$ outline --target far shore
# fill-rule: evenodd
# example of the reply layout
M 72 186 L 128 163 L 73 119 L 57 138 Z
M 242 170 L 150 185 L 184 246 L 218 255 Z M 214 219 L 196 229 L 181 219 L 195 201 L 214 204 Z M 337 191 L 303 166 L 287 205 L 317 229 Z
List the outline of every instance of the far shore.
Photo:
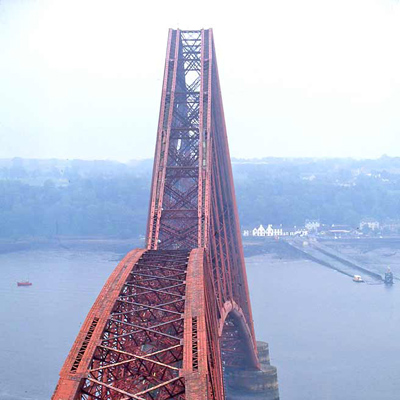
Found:
M 126 252 L 133 248 L 142 247 L 144 246 L 144 239 L 136 237 L 132 238 L 102 237 L 74 236 L 58 236 L 54 237 L 29 237 L 14 239 L 0 239 L 0 254 L 19 251 L 40 250 L 51 250 L 60 249 L 90 251 L 97 251 L 102 250 L 120 252 Z

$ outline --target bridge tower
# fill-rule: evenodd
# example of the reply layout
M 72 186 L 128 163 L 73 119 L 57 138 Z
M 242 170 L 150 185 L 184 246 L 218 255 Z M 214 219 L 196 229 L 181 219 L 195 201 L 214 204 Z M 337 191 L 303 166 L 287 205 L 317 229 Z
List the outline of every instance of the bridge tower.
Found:
M 53 396 L 53 400 L 102 399 L 200 399 L 249 398 L 278 399 L 276 368 L 269 366 L 268 347 L 264 344 L 256 345 L 233 181 L 212 29 L 192 31 L 170 30 L 169 32 L 155 154 L 145 249 L 134 249 L 121 261 L 109 278 L 89 313 L 63 366 L 58 384 Z M 236 397 L 229 388 L 235 386 L 240 395 Z

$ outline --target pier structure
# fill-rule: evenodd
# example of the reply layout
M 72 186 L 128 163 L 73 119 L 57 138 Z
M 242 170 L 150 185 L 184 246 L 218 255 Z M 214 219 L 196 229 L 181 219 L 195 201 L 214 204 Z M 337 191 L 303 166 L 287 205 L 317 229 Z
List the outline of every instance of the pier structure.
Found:
M 344 274 L 350 277 L 354 277 L 355 275 L 362 274 L 363 280 L 369 283 L 382 283 L 384 279 L 382 275 L 370 269 L 351 258 L 327 246 L 316 240 L 310 240 L 302 238 L 287 240 L 288 244 L 299 251 L 308 258 L 320 264 Z

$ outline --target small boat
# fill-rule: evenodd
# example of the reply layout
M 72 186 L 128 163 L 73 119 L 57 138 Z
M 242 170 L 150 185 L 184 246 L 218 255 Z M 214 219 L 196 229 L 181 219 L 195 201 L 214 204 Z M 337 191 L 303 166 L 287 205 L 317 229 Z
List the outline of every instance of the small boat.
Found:
M 354 275 L 353 277 L 353 281 L 356 282 L 364 282 L 361 276 L 359 275 Z
M 32 286 L 32 283 L 28 281 L 19 281 L 18 283 L 17 281 L 17 286 Z
M 384 283 L 387 285 L 392 285 L 393 283 L 393 274 L 390 269 L 390 267 L 388 267 L 386 274 L 385 272 Z

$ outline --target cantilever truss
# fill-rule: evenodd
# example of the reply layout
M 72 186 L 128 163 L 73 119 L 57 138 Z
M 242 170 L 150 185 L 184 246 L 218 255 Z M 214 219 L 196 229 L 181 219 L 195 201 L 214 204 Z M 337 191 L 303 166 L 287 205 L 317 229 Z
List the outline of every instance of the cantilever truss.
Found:
M 170 30 L 168 42 L 155 156 L 147 232 L 147 249 L 132 251 L 122 260 L 108 280 L 88 315 L 61 371 L 59 383 L 53 396 L 53 400 L 100 399 L 191 399 L 224 399 L 223 371 L 227 368 L 259 368 L 237 211 L 212 30 L 195 31 Z

